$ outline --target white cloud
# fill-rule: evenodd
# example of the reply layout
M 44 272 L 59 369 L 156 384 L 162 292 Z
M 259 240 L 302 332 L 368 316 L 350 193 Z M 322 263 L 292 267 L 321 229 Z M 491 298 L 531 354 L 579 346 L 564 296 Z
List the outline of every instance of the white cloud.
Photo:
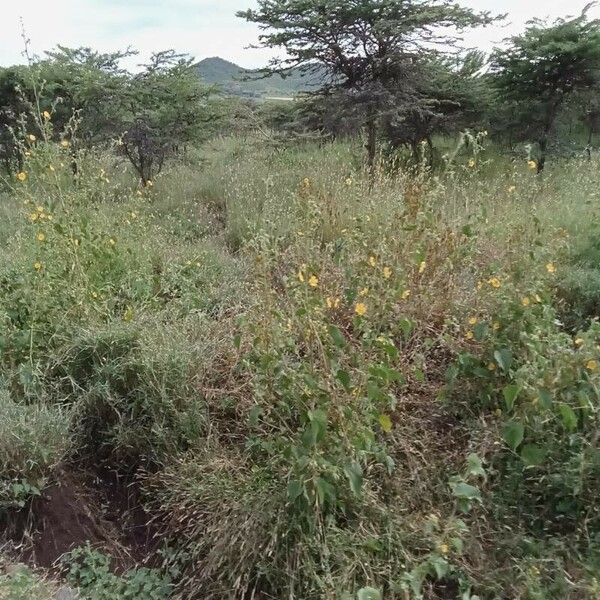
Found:
M 0 66 L 23 61 L 19 20 L 21 16 L 34 51 L 39 54 L 59 44 L 72 47 L 89 46 L 102 51 L 121 49 L 131 46 L 142 53 L 142 59 L 154 51 L 170 48 L 193 55 L 199 59 L 211 56 L 220 56 L 248 67 L 264 65 L 271 55 L 270 51 L 245 49 L 257 40 L 258 29 L 235 16 L 235 12 L 255 5 L 257 0 L 54 0 L 50 2 L 39 0 L 1 0 L 2 34 L 0 38 Z M 526 2 L 519 0 L 462 0 L 464 4 L 479 10 L 510 13 L 506 25 L 469 33 L 466 37 L 467 44 L 487 50 L 507 36 L 522 30 L 524 23 L 533 17 L 548 15 L 554 17 L 578 13 L 588 0 L 537 0 Z M 596 8 L 593 16 L 600 16 L 600 9 Z

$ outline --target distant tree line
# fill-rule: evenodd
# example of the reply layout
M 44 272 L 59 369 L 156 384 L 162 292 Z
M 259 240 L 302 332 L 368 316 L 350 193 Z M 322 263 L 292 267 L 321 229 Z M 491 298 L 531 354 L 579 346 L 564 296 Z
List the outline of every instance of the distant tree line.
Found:
M 289 138 L 328 138 L 356 135 L 364 136 L 366 166 L 373 171 L 378 153 L 406 149 L 415 158 L 436 159 L 435 137 L 467 130 L 489 130 L 497 141 L 511 145 L 527 142 L 538 172 L 542 172 L 560 124 L 566 121 L 585 132 L 588 153 L 600 124 L 600 22 L 588 17 L 590 5 L 578 16 L 549 23 L 537 20 L 529 23 L 523 33 L 509 39 L 490 56 L 460 47 L 463 30 L 490 25 L 503 17 L 469 9 L 447 0 L 259 0 L 257 9 L 237 13 L 261 28 L 260 44 L 280 50 L 283 58 L 273 60 L 263 73 L 267 76 L 305 70 L 323 78 L 320 88 L 292 104 L 257 103 L 218 96 L 214 87 L 203 85 L 191 60 L 172 51 L 159 52 L 133 73 L 121 67 L 135 52 L 98 53 L 88 48 L 70 49 L 61 46 L 28 65 L 0 69 L 0 160 L 7 171 L 19 170 L 23 161 L 23 145 L 18 143 L 18 131 L 40 129 L 46 115 L 51 115 L 51 125 L 38 132 L 58 139 L 73 130 L 73 151 L 110 143 L 132 164 L 144 186 L 156 176 L 168 158 L 181 152 L 188 144 L 201 142 L 212 134 L 241 129 L 275 129 Z

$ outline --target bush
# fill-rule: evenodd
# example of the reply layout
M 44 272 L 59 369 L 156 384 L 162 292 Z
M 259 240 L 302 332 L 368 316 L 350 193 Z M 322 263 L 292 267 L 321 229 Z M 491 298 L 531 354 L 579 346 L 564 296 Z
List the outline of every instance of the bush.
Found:
M 70 415 L 68 411 L 59 407 L 40 404 L 25 405 L 13 402 L 6 391 L 0 390 L 0 512 L 10 508 L 22 508 L 28 499 L 41 493 L 56 468 L 71 449 L 70 434 Z

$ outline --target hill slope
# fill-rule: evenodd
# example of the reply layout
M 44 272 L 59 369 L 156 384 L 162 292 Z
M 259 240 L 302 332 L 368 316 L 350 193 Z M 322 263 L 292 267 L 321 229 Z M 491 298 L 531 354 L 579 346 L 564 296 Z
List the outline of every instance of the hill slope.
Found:
M 300 93 L 314 89 L 320 84 L 320 76 L 316 74 L 304 74 L 298 69 L 292 70 L 289 76 L 284 78 L 278 75 L 267 77 L 261 77 L 258 71 L 245 69 L 231 62 L 218 57 L 203 59 L 196 66 L 200 77 L 207 83 L 220 86 L 225 93 L 239 96 L 260 98 L 265 97 L 294 97 Z

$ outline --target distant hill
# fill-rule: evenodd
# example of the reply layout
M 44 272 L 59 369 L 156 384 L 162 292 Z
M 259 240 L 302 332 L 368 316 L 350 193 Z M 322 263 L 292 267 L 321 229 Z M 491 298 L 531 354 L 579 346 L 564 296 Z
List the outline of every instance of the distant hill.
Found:
M 278 75 L 259 78 L 261 74 L 256 71 L 243 68 L 231 62 L 218 57 L 204 59 L 197 63 L 196 67 L 201 78 L 208 84 L 217 85 L 227 94 L 245 97 L 264 98 L 292 98 L 302 92 L 313 90 L 319 87 L 322 78 L 318 73 L 304 74 L 298 69 L 292 70 L 289 76 L 283 78 Z

